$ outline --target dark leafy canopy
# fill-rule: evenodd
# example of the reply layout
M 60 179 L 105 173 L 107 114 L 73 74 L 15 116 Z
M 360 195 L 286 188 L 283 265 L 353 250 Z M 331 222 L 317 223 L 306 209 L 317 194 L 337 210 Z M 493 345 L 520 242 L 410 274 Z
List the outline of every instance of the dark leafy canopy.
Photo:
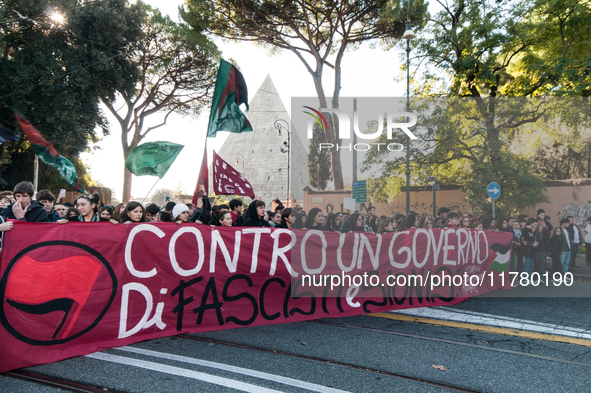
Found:
M 112 0 L 83 3 L 73 0 L 49 1 L 35 0 L 5 0 L 0 17 L 0 73 L 3 77 L 3 82 L 0 86 L 0 123 L 13 130 L 18 129 L 10 108 L 18 108 L 60 153 L 75 162 L 79 153 L 87 148 L 89 141 L 96 140 L 97 125 L 107 134 L 107 122 L 99 109 L 100 95 L 113 96 L 115 89 L 133 90 L 137 72 L 134 65 L 121 55 L 140 37 L 143 12 L 139 5 L 129 6 L 125 0 Z M 28 143 L 24 140 L 19 143 L 6 144 L 2 158 L 2 187 L 9 187 L 24 179 L 32 179 L 33 162 Z M 60 182 L 58 173 L 49 169 L 46 174 L 41 166 L 40 185 L 45 186 L 66 186 Z M 62 24 L 51 19 L 53 10 L 65 16 Z
M 580 26 L 580 16 L 589 10 L 570 0 L 505 2 L 457 0 L 449 3 L 438 2 L 442 10 L 433 17 L 420 37 L 412 42 L 414 61 L 427 66 L 420 93 L 467 97 L 460 101 L 451 99 L 439 102 L 414 99 L 411 110 L 424 114 L 419 122 L 425 129 L 420 140 L 411 145 L 413 183 L 426 185 L 428 176 L 437 176 L 442 183 L 462 183 L 473 207 L 490 213 L 491 201 L 486 199 L 486 184 L 495 180 L 504 189 L 497 205 L 502 209 L 521 209 L 544 201 L 544 178 L 535 171 L 531 156 L 515 148 L 516 138 L 531 133 L 532 127 L 547 127 L 551 121 L 557 127 L 587 120 L 575 113 L 588 105 L 586 99 L 568 103 L 541 99 L 506 99 L 505 97 L 539 97 L 551 95 L 584 95 L 589 86 L 589 47 L 580 44 L 589 40 L 588 27 Z M 404 159 L 386 161 L 384 156 L 375 151 L 365 165 L 384 164 L 384 177 L 403 175 Z M 551 31 L 559 32 L 558 39 L 550 39 Z
M 364 42 L 374 40 L 396 40 L 404 33 L 406 18 L 406 5 L 399 0 L 372 0 L 352 1 L 330 0 L 288 0 L 276 1 L 254 0 L 217 0 L 211 1 L 187 0 L 187 12 L 181 13 L 182 17 L 196 29 L 207 29 L 215 35 L 234 40 L 251 41 L 261 44 L 273 52 L 284 50 L 292 51 L 303 64 L 312 77 L 319 101 L 319 107 L 328 107 L 323 83 L 324 65 L 334 70 L 334 84 L 331 103 L 332 108 L 338 108 L 340 92 L 342 86 L 341 63 L 346 51 L 356 49 Z M 330 153 L 332 175 L 336 189 L 343 189 L 342 171 L 339 153 L 333 149 Z M 422 0 L 415 0 L 413 4 L 412 21 L 419 23 L 426 11 L 426 3 Z M 338 125 L 329 115 L 329 126 L 325 131 L 325 138 L 328 143 L 337 143 Z
M 133 89 L 121 88 L 113 95 L 101 95 L 102 101 L 118 121 L 121 131 L 121 140 L 125 160 L 129 152 L 143 140 L 148 133 L 165 125 L 171 113 L 196 116 L 209 105 L 214 86 L 219 54 L 216 46 L 201 32 L 182 24 L 178 24 L 151 7 L 143 5 L 147 18 L 140 27 L 143 33 L 142 37 L 131 50 L 126 52 L 125 59 L 138 68 L 138 75 Z M 131 190 L 131 172 L 124 168 L 125 172 L 122 201 L 128 201 Z

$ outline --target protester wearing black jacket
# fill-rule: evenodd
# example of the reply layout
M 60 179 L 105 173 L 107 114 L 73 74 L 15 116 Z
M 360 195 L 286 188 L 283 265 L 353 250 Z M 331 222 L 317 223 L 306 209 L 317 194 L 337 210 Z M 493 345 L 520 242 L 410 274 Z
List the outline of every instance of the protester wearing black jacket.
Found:
M 29 182 L 20 182 L 15 187 L 13 191 L 16 199 L 14 203 L 0 211 L 0 215 L 6 220 L 8 219 L 25 221 L 30 222 L 48 222 L 48 216 L 46 211 L 42 205 L 32 199 L 34 192 L 33 184 Z
M 573 272 L 572 271 L 576 266 L 576 258 L 578 254 L 579 245 L 583 242 L 583 238 L 582 233 L 580 229 L 576 224 L 574 219 L 572 216 L 568 216 L 565 218 L 569 219 L 569 225 L 567 229 L 569 233 L 571 241 L 571 247 L 570 266 L 569 271 Z
M 561 233 L 562 229 L 559 227 L 553 229 L 551 237 L 549 241 L 549 249 L 552 261 L 552 276 L 554 273 L 558 273 L 562 274 L 563 270 L 562 263 L 561 265 L 562 244 Z
M 270 227 L 270 225 L 267 221 L 263 219 L 265 212 L 265 202 L 258 200 L 250 203 L 247 210 L 247 217 L 242 226 L 249 227 Z
M 295 215 L 291 208 L 284 208 L 281 212 L 281 223 L 277 225 L 276 224 L 276 228 L 291 229 L 291 227 L 295 221 Z
M 26 210 L 24 216 L 18 218 L 15 214 L 13 210 L 14 205 L 20 202 L 17 201 L 10 205 L 0 212 L 0 215 L 7 219 L 18 220 L 30 222 L 48 222 L 48 216 L 43 206 L 36 201 L 31 201 L 29 206 L 24 206 Z
M 317 208 L 312 208 L 308 214 L 304 226 L 305 229 L 311 229 L 325 231 L 332 231 L 331 229 L 322 225 L 321 223 L 323 216 L 321 209 Z

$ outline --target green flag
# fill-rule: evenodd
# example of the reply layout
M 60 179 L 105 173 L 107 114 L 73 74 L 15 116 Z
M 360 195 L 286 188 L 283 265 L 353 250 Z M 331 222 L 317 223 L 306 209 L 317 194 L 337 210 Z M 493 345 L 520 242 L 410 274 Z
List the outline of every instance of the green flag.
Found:
M 221 59 L 218 71 L 212 104 L 210 114 L 207 137 L 215 137 L 218 131 L 228 131 L 234 133 L 241 133 L 245 131 L 253 131 L 252 126 L 238 106 L 244 102 L 248 111 L 248 95 L 246 83 L 242 75 L 235 66 Z
M 132 149 L 125 162 L 126 168 L 137 176 L 141 176 L 148 175 L 157 176 L 162 179 L 184 146 L 170 142 L 160 141 L 155 142 L 149 142 L 139 145 Z
M 76 170 L 72 163 L 67 159 L 59 154 L 51 144 L 32 126 L 30 122 L 23 117 L 15 110 L 14 114 L 21 128 L 32 146 L 33 151 L 44 163 L 57 169 L 63 180 L 80 193 L 85 193 L 84 189 L 78 180 Z

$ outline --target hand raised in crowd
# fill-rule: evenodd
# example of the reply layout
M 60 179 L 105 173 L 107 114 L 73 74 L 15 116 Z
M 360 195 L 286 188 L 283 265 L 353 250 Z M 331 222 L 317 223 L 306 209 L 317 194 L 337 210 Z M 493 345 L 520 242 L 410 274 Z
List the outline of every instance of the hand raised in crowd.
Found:
M 30 205 L 29 203 L 24 209 L 22 208 L 20 203 L 18 202 L 13 204 L 12 209 L 13 213 L 16 218 L 20 220 L 20 219 L 24 218 L 27 211 Z
M 119 222 L 113 219 L 108 220 L 114 225 L 120 224 L 119 223 Z
M 132 224 L 132 221 L 128 221 L 130 220 L 127 221 L 122 224 L 127 225 Z
M 183 221 L 179 220 L 175 222 L 177 223 L 176 224 L 180 225 L 183 223 L 181 222 Z
M 61 219 L 57 221 L 55 221 L 59 224 L 67 224 L 69 221 L 65 219 Z
M 12 221 L 8 221 L 0 225 L 0 231 L 8 231 L 12 229 L 14 224 Z

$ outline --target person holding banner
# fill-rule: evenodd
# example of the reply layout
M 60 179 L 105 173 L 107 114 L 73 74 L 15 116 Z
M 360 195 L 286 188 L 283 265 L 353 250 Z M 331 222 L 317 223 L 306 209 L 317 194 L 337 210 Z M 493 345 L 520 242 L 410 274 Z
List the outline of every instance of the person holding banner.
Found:
M 243 202 L 239 199 L 234 199 L 229 202 L 230 213 L 232 217 L 233 221 L 233 225 L 237 226 L 241 226 L 243 222 L 243 219 L 241 213 Z
M 278 228 L 291 229 L 293 224 L 294 223 L 296 218 L 294 212 L 291 208 L 286 208 L 281 211 L 281 223 L 275 226 Z
M 99 209 L 101 217 L 106 219 L 109 220 L 113 219 L 114 212 L 113 207 L 109 205 L 105 205 Z
M 304 224 L 304 229 L 312 229 L 324 231 L 331 231 L 331 229 L 326 227 L 322 224 L 323 218 L 324 216 L 320 208 L 312 208 L 308 214 L 306 221 Z
M 55 199 L 54 195 L 52 194 L 50 190 L 40 190 L 36 195 L 36 200 L 43 206 L 46 211 L 48 215 L 48 222 L 56 222 L 61 219 L 61 218 L 57 211 L 53 207 L 53 203 Z
M 173 214 L 172 214 L 175 222 L 180 225 L 180 224 L 189 222 L 189 209 L 186 205 L 182 204 L 177 204 L 173 209 Z
M 133 223 L 142 222 L 146 222 L 145 210 L 142 204 L 138 202 L 134 201 L 128 204 L 125 209 L 121 215 L 120 222 L 126 225 Z
M 348 232 L 365 232 L 364 230 L 363 217 L 359 212 L 357 212 L 350 215 L 348 222 L 348 229 L 344 232 L 342 227 L 341 229 L 341 233 Z
M 255 226 L 260 227 L 270 227 L 269 223 L 264 220 L 265 210 L 265 204 L 262 200 L 252 201 L 248 207 L 247 212 L 247 217 L 242 226 L 249 227 Z
M 5 220 L 1 215 L 0 217 L 0 253 L 2 249 L 2 244 L 5 230 L 6 231 L 8 231 L 12 229 L 14 224 L 12 221 L 9 221 L 5 222 Z
M 77 222 L 101 222 L 109 221 L 114 224 L 118 224 L 115 220 L 111 220 L 101 217 L 98 212 L 98 204 L 100 200 L 99 194 L 95 192 L 92 196 L 85 194 L 80 195 L 76 201 L 77 209 L 79 213 L 78 215 L 72 215 L 66 219 L 62 219 L 57 221 L 58 224 L 65 224 L 70 221 Z
M 274 211 L 276 212 L 272 212 L 271 215 L 270 224 L 274 227 L 276 227 L 281 224 L 282 217 L 281 216 L 281 211 Z
M 216 224 L 219 226 L 227 227 L 231 227 L 232 225 L 232 216 L 230 212 L 224 210 L 219 212 Z
M 24 181 L 17 184 L 14 189 L 13 192 L 16 198 L 16 201 L 1 211 L 0 214 L 5 220 L 10 219 L 31 222 L 48 222 L 48 215 L 42 205 L 32 199 L 34 192 L 34 188 L 32 183 Z
M 394 229 L 393 220 L 389 219 L 382 219 L 384 220 L 380 221 L 377 233 L 381 234 L 382 233 L 387 233 L 394 232 Z

